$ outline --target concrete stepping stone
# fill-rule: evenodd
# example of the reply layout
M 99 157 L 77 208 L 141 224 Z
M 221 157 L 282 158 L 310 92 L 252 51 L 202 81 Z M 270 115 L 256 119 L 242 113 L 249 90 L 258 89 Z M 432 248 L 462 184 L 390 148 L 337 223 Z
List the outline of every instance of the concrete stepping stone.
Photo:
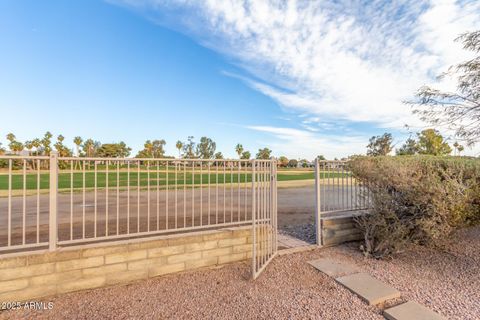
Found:
M 402 295 L 399 291 L 393 288 L 374 278 L 368 274 L 364 273 L 358 273 L 354 274 L 336 278 L 336 281 L 344 286 L 351 291 L 359 296 L 370 305 L 377 305 L 385 302 L 392 299 L 398 298 Z
M 326 274 L 331 277 L 335 278 L 341 276 L 358 272 L 358 269 L 351 265 L 345 263 L 341 263 L 330 259 L 323 258 L 315 260 L 309 261 L 307 262 L 320 271 Z
M 385 318 L 389 320 L 444 320 L 445 318 L 431 310 L 422 305 L 412 301 L 410 301 L 399 305 L 385 310 L 384 313 Z

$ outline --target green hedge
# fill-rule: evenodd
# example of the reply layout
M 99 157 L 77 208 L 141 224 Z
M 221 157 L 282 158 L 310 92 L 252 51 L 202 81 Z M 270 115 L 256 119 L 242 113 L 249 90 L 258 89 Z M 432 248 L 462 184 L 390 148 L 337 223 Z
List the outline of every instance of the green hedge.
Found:
M 372 208 L 369 214 L 359 218 L 357 222 L 365 237 L 364 253 L 378 257 L 401 251 L 407 243 L 428 244 L 436 244 L 451 234 L 455 229 L 480 222 L 480 160 L 475 158 L 459 157 L 411 156 L 400 156 L 390 157 L 359 157 L 351 161 L 351 169 L 355 177 L 364 183 L 368 188 Z

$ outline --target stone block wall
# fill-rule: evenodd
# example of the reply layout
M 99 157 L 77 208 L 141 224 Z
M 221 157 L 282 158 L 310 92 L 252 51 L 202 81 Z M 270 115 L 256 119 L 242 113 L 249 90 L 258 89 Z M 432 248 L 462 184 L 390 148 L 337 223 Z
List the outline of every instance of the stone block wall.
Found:
M 75 291 L 127 283 L 132 281 L 200 268 L 216 266 L 251 258 L 252 245 L 251 234 L 251 227 L 240 227 L 213 231 L 209 231 L 193 234 L 185 234 L 153 239 L 142 239 L 141 241 L 91 245 L 74 248 L 62 248 L 55 252 L 47 252 L 33 253 L 12 257 L 0 257 L 0 302 L 10 302 L 23 301 Z

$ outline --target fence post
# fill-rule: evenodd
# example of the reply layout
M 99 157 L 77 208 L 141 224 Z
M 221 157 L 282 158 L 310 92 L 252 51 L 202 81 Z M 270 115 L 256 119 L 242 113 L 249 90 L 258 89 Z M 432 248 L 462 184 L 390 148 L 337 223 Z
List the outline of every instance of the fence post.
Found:
M 315 160 L 315 224 L 316 244 L 319 246 L 323 245 L 322 244 L 322 232 L 321 219 L 320 186 L 319 176 L 320 174 L 319 164 L 319 160 L 317 157 Z
M 256 164 L 255 160 L 252 160 L 252 215 L 252 275 L 254 280 L 256 276 L 256 242 L 256 208 Z
M 57 220 L 57 210 L 58 188 L 58 153 L 54 151 L 50 152 L 49 167 L 49 251 L 55 251 L 57 244 L 57 235 L 58 229 Z

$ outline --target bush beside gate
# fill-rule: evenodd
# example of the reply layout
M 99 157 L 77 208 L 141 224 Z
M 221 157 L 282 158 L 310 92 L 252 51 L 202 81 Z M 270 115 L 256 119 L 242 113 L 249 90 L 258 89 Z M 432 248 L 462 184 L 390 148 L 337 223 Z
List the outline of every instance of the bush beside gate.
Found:
M 369 214 L 357 218 L 357 223 L 364 236 L 365 243 L 363 250 L 366 254 L 376 257 L 380 257 L 400 251 L 406 245 L 411 243 L 420 244 L 437 244 L 459 227 L 480 223 L 480 160 L 475 158 L 455 157 L 409 156 L 397 156 L 395 157 L 360 157 L 351 161 L 351 169 L 355 177 L 368 187 L 362 196 L 369 198 L 371 210 Z

